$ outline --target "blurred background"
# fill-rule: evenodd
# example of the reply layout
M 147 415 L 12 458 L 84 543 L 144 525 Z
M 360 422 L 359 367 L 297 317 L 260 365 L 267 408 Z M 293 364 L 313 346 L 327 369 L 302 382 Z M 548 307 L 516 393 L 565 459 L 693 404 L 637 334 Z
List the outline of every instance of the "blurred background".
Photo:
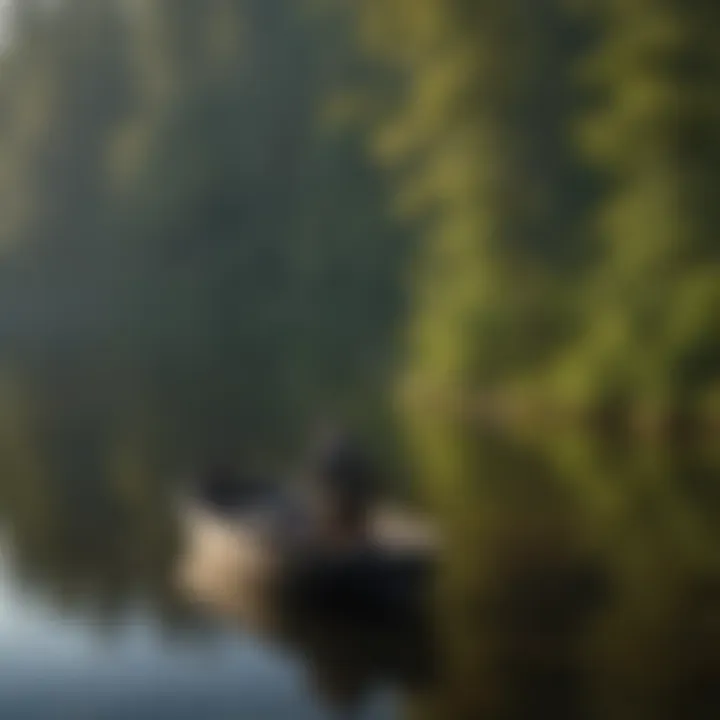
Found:
M 575 718 L 708 720 L 720 716 L 720 207 L 720 5 L 711 0 L 1 0 L 0 16 L 0 714 L 7 719 L 324 718 L 351 711 L 368 718 Z M 199 609 L 173 581 L 181 544 L 171 496 L 186 469 L 221 460 L 277 474 L 290 472 L 315 424 L 340 417 L 360 432 L 382 466 L 386 491 L 428 510 L 445 538 L 432 608 L 437 664 L 432 680 L 408 684 L 394 662 L 408 638 L 381 638 L 369 651 L 357 636 L 333 642 L 323 628 L 272 638 L 236 621 L 225 589 Z

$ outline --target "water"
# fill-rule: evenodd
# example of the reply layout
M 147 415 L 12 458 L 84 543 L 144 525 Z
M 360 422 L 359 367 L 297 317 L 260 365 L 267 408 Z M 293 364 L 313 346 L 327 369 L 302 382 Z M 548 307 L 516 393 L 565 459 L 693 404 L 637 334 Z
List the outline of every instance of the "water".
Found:
M 263 718 L 319 718 L 328 717 L 307 689 L 302 666 L 286 654 L 229 630 L 217 636 L 183 642 L 164 635 L 153 614 L 139 610 L 130 613 L 109 630 L 100 628 L 80 612 L 60 614 L 46 604 L 27 605 L 27 598 L 6 591 L 2 604 L 3 632 L 0 690 L 2 716 L 10 718 L 193 718 L 204 717 L 235 718 L 240 713 Z M 391 717 L 381 702 L 372 717 Z
M 390 465 L 407 467 L 419 500 L 425 503 L 444 533 L 445 549 L 431 606 L 434 672 L 427 673 L 428 647 L 424 639 L 393 628 L 284 624 L 262 606 L 247 604 L 225 568 L 201 561 L 188 577 L 186 549 L 170 500 L 179 473 L 198 459 L 230 454 L 257 466 L 284 466 L 301 441 L 302 413 L 285 410 L 279 400 L 246 399 L 229 373 L 194 374 L 190 367 L 122 370 L 96 358 L 93 363 L 6 363 L 0 377 L 0 553 L 0 718 L 95 719 L 275 718 L 460 719 L 562 718 L 715 720 L 720 714 L 720 459 L 716 443 L 696 440 L 679 448 L 632 444 L 580 434 L 510 439 L 435 416 L 415 418 L 402 453 L 383 437 L 372 437 Z
M 347 697 L 342 686 L 321 688 L 316 674 L 322 671 L 322 658 L 311 657 L 312 644 L 289 648 L 285 637 L 260 636 L 258 627 L 245 628 L 204 588 L 207 607 L 187 606 L 183 616 L 163 612 L 150 595 L 139 590 L 133 600 L 128 595 L 121 608 L 108 613 L 98 606 L 91 587 L 70 597 L 20 583 L 12 561 L 14 552 L 5 546 L 0 574 L 0 717 L 32 720 L 50 717 L 69 720 L 105 718 L 176 719 L 210 717 L 297 718 L 307 720 L 343 716 L 349 706 L 357 718 L 396 718 L 397 698 L 382 678 L 368 679 L 358 667 L 352 677 L 354 657 L 342 646 L 331 661 L 350 664 L 351 681 L 361 685 Z M 183 596 L 179 584 L 177 602 Z

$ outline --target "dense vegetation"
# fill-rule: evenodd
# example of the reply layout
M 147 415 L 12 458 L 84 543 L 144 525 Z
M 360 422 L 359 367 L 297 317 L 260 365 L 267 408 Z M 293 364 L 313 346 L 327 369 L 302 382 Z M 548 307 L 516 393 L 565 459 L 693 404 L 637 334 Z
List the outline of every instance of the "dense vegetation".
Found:
M 364 44 L 396 69 L 404 88 L 389 120 L 382 121 L 374 143 L 380 156 L 401 172 L 400 199 L 421 219 L 423 246 L 415 292 L 410 360 L 410 390 L 475 399 L 497 392 L 516 403 L 574 411 L 610 410 L 615 417 L 629 410 L 652 422 L 682 410 L 712 409 L 720 367 L 718 336 L 718 243 L 716 236 L 718 104 L 717 4 L 707 2 L 585 3 L 572 12 L 559 0 L 517 0 L 511 3 L 422 0 L 409 2 L 362 2 Z
M 233 383 L 217 386 L 217 395 L 232 394 L 248 419 L 333 410 L 334 403 L 361 413 L 368 386 L 384 384 L 402 299 L 397 279 L 405 252 L 405 237 L 387 216 L 382 185 L 365 160 L 357 137 L 324 127 L 322 109 L 337 85 L 363 73 L 362 64 L 344 48 L 341 15 L 303 11 L 293 2 L 207 0 L 137 3 L 72 0 L 51 6 L 33 2 L 17 4 L 15 41 L 2 61 L 0 130 L 2 227 L 2 333 L 7 346 L 34 353 L 43 348 L 78 358 L 132 365 L 139 358 L 157 357 L 156 386 L 170 369 L 180 369 L 190 387 L 193 375 L 212 380 L 221 368 L 235 367 Z
M 620 3 L 596 0 L 571 7 L 560 0 L 413 0 L 294 2 L 288 0 L 58 1 L 11 5 L 15 39 L 2 58 L 0 78 L 1 335 L 18 347 L 57 346 L 102 350 L 129 359 L 148 346 L 211 374 L 219 359 L 237 370 L 236 396 L 252 414 L 275 402 L 298 416 L 335 398 L 343 405 L 362 405 L 368 388 L 384 388 L 395 363 L 407 395 L 433 396 L 517 411 L 535 406 L 582 413 L 601 409 L 654 421 L 685 410 L 717 413 L 720 363 L 717 216 L 718 82 L 717 4 L 707 1 Z
M 378 430 L 377 410 L 398 386 L 416 483 L 442 528 L 448 551 L 437 591 L 444 673 L 433 692 L 417 700 L 413 717 L 530 717 L 551 707 L 555 718 L 583 716 L 590 701 L 612 718 L 687 717 L 717 704 L 718 630 L 718 454 L 715 448 L 626 444 L 573 422 L 573 433 L 556 433 L 551 421 L 600 417 L 650 430 L 678 417 L 720 418 L 720 243 L 717 238 L 720 131 L 718 0 L 17 0 L 3 7 L 0 41 L 0 464 L 0 524 L 22 580 L 109 618 L 148 594 L 173 616 L 177 609 L 171 582 L 177 542 L 171 510 L 176 471 L 218 456 L 268 468 L 299 439 L 313 413 L 340 410 Z M 537 419 L 524 441 L 483 432 L 456 416 L 455 405 L 492 416 Z

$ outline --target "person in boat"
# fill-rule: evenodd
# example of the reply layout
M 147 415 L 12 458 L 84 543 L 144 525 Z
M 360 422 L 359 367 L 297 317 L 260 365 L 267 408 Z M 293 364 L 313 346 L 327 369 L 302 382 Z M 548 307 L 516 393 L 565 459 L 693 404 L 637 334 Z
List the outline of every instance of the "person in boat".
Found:
M 311 500 L 311 515 L 315 521 L 317 540 L 329 550 L 341 550 L 350 549 L 367 544 L 369 540 L 370 517 L 378 498 L 377 474 L 370 459 L 358 442 L 347 435 L 338 433 L 322 440 L 311 457 L 309 465 L 309 492 Z
M 233 520 L 232 531 L 226 535 L 233 548 L 232 557 L 243 556 L 242 586 L 264 593 L 270 592 L 281 606 L 312 612 L 349 614 L 353 617 L 415 618 L 431 559 L 424 547 L 416 550 L 378 533 L 378 512 L 381 508 L 378 477 L 375 467 L 362 447 L 347 435 L 333 434 L 318 443 L 305 465 L 301 483 L 249 483 L 246 476 L 224 470 L 206 477 L 206 494 L 212 496 L 211 508 L 214 514 Z
M 291 563 L 304 558 L 337 553 L 367 546 L 370 540 L 370 516 L 377 499 L 376 473 L 370 460 L 358 443 L 346 435 L 333 434 L 321 438 L 307 458 L 297 482 L 286 484 L 283 491 L 276 495 L 263 535 L 279 555 Z

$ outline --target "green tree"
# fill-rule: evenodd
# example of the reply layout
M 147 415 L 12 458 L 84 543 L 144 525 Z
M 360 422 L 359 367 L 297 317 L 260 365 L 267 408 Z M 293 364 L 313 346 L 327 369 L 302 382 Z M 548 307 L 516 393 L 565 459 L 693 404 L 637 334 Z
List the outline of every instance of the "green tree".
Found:
M 689 404 L 696 407 L 718 385 L 720 318 L 719 246 L 716 239 L 718 176 L 718 99 L 717 3 L 692 2 L 590 2 L 598 33 L 597 49 L 589 56 L 582 75 L 596 102 L 583 121 L 581 137 L 587 159 L 604 177 L 605 186 L 597 201 L 596 228 L 602 255 L 587 284 L 583 310 L 585 331 L 558 372 L 563 391 L 580 404 L 610 404 L 643 408 L 656 418 Z
M 384 209 L 383 184 L 364 156 L 357 133 L 325 127 L 324 103 L 348 76 L 363 73 L 362 60 L 344 45 L 348 15 L 342 8 L 326 15 L 289 1 L 202 0 L 134 2 L 67 0 L 52 7 L 27 5 L 12 52 L 1 61 L 0 198 L 3 213 L 0 299 L 7 310 L 0 328 L 5 337 L 87 352 L 89 343 L 131 365 L 155 355 L 157 366 L 181 359 L 185 372 L 226 378 L 194 403 L 195 411 L 209 412 L 231 394 L 250 418 L 307 415 L 312 407 L 332 402 L 359 411 L 368 396 L 366 388 L 386 381 L 402 306 L 401 270 L 408 248 Z M 236 372 L 215 372 L 220 365 Z
M 560 4 L 551 1 L 498 3 L 427 0 L 411 3 L 369 1 L 360 4 L 359 21 L 366 50 L 396 72 L 396 100 L 374 139 L 376 155 L 390 166 L 398 180 L 398 205 L 417 218 L 424 242 L 413 275 L 414 302 L 407 379 L 410 390 L 457 395 L 485 393 L 513 382 L 546 363 L 573 326 L 568 281 L 587 258 L 587 250 L 574 234 L 585 195 L 584 183 L 566 138 L 572 97 L 569 67 L 580 38 Z
M 125 60 L 115 3 L 69 0 L 57 8 L 31 2 L 20 5 L 16 40 L 3 59 L 0 86 L 3 110 L 0 125 L 0 209 L 3 219 L 0 229 L 1 244 L 6 248 L 3 276 L 3 304 L 9 315 L 7 323 L 28 333 L 60 328 L 69 335 L 84 327 L 100 316 L 104 295 L 101 269 L 107 270 L 103 262 L 108 246 L 108 210 L 110 201 L 105 173 L 105 150 L 122 117 L 128 91 Z

